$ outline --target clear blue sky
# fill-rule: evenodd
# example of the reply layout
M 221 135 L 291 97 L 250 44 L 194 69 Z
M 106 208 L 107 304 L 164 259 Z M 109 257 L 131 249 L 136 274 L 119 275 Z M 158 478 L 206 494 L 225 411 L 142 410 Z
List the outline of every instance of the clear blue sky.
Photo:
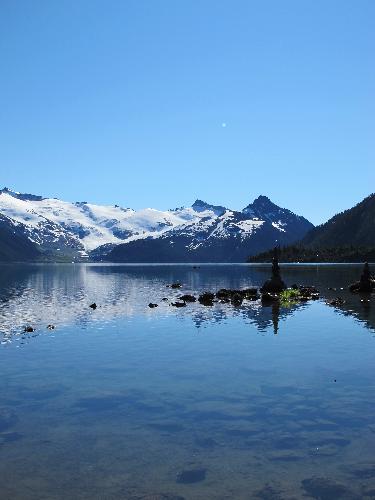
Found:
M 266 194 L 274 201 L 318 223 L 351 206 L 375 190 L 375 35 L 374 30 L 375 4 L 374 0 L 71 0 L 1 0 L 0 5 L 1 106 L 0 111 L 0 183 L 18 190 L 73 200 L 84 200 L 139 208 L 149 206 L 162 209 L 191 204 L 196 197 L 239 210 L 259 194 Z

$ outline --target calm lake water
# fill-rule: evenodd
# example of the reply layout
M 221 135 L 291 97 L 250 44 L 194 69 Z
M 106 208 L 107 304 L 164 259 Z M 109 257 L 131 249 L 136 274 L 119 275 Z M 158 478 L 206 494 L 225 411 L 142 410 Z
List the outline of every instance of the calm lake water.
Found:
M 271 272 L 269 266 L 245 265 L 158 266 L 70 265 L 0 266 L 0 500 L 109 499 L 187 500 L 210 499 L 375 499 L 375 296 L 370 303 L 341 289 L 360 276 L 361 266 L 325 265 L 281 267 L 285 282 L 317 285 L 323 299 L 286 308 L 245 301 L 240 308 L 221 303 L 209 308 L 196 303 L 177 309 L 161 299 L 191 293 L 261 285 Z M 324 299 L 339 296 L 347 301 L 340 307 L 327 306 Z M 184 287 L 175 291 L 165 286 L 179 280 Z M 24 325 L 34 325 L 36 332 L 23 334 Z M 159 303 L 159 308 L 148 309 L 148 302 Z M 99 306 L 95 311 L 88 307 L 93 301 Z M 47 324 L 56 324 L 55 330 L 47 330 Z

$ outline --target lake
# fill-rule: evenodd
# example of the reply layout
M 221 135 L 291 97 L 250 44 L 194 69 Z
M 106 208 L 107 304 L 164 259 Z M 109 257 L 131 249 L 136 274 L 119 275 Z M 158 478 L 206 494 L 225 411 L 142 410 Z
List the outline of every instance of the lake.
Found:
M 360 277 L 361 265 L 285 265 L 280 268 L 287 284 L 315 285 L 321 291 L 321 299 L 288 307 L 262 306 L 259 301 L 245 301 L 239 308 L 226 303 L 207 307 L 195 302 L 179 309 L 169 303 L 182 294 L 261 285 L 270 275 L 270 265 L 179 265 L 2 265 L 0 274 L 0 500 L 115 499 L 149 500 L 244 499 L 344 499 L 375 498 L 375 299 L 347 293 L 346 286 Z M 336 308 L 325 304 L 326 298 L 342 297 L 346 302 Z M 177 281 L 183 285 L 179 291 L 165 286 Z M 26 324 L 35 327 L 35 332 L 23 333 Z M 158 308 L 148 308 L 149 302 L 158 303 Z M 95 301 L 97 310 L 88 306 Z

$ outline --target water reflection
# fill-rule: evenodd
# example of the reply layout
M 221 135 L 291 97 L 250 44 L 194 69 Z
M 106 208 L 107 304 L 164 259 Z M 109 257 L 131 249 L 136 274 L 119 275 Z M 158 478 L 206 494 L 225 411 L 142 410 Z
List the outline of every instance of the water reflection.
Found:
M 0 407 L 0 498 L 15 500 L 38 500 L 42 498 L 123 499 L 192 500 L 223 499 L 370 498 L 375 487 L 374 364 L 374 337 L 366 333 L 374 326 L 372 304 L 340 289 L 356 279 L 361 267 L 312 266 L 282 268 L 286 283 L 311 284 L 321 290 L 324 299 L 304 304 L 263 306 L 257 301 L 248 301 L 237 307 L 225 303 L 208 307 L 195 303 L 177 310 L 161 299 L 167 296 L 174 300 L 182 293 L 199 293 L 212 290 L 258 286 L 269 276 L 269 267 L 241 266 L 148 266 L 58 266 L 4 266 L 1 270 L 0 302 L 1 328 L 7 338 L 20 339 L 1 348 Z M 57 325 L 57 330 L 31 340 L 25 349 L 17 348 L 28 340 L 18 334 L 25 323 L 31 323 L 42 333 L 49 322 Z M 347 301 L 339 307 L 325 306 L 325 299 L 341 296 Z M 165 285 L 180 280 L 183 290 L 172 290 Z M 99 305 L 95 312 L 88 307 L 94 301 Z M 148 309 L 148 302 L 158 303 L 160 307 Z
M 85 329 L 90 322 L 103 322 L 119 317 L 131 317 L 142 315 L 152 318 L 177 314 L 180 318 L 191 320 L 198 329 L 210 323 L 224 322 L 236 316 L 246 323 L 255 325 L 260 332 L 267 332 L 272 327 L 274 334 L 279 334 L 282 321 L 308 305 L 295 304 L 287 308 L 277 305 L 263 306 L 258 302 L 244 302 L 242 306 L 234 307 L 227 304 L 216 304 L 211 308 L 196 303 L 177 310 L 169 305 L 181 294 L 181 290 L 166 288 L 166 284 L 178 281 L 183 283 L 183 293 L 197 294 L 207 290 L 216 291 L 221 288 L 242 288 L 261 285 L 269 274 L 269 266 L 215 266 L 205 265 L 196 269 L 189 266 L 131 266 L 103 265 L 10 265 L 0 267 L 0 330 L 3 342 L 8 342 L 23 331 L 24 326 L 30 324 L 37 328 L 36 335 L 45 330 L 48 324 L 55 324 L 60 328 L 65 325 L 72 324 Z M 293 283 L 313 285 L 320 289 L 322 300 L 342 297 L 345 301 L 336 307 L 337 312 L 354 316 L 371 329 L 375 329 L 375 314 L 371 302 L 359 295 L 346 292 L 347 284 L 356 279 L 361 266 L 315 266 L 285 266 L 282 274 L 289 285 Z M 157 302 L 159 307 L 151 310 L 146 306 L 150 302 Z M 95 301 L 99 307 L 93 312 L 87 305 Z

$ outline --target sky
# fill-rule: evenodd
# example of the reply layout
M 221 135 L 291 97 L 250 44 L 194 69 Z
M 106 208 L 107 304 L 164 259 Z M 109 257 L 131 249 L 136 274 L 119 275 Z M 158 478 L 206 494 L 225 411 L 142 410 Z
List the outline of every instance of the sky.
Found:
M 125 207 L 165 209 L 191 205 L 196 198 L 240 210 L 260 194 L 267 195 L 276 203 L 306 217 L 316 224 L 353 205 L 375 190 L 375 56 L 375 1 L 369 0 L 0 0 L 0 185 L 26 192 L 68 200 L 120 205 Z

